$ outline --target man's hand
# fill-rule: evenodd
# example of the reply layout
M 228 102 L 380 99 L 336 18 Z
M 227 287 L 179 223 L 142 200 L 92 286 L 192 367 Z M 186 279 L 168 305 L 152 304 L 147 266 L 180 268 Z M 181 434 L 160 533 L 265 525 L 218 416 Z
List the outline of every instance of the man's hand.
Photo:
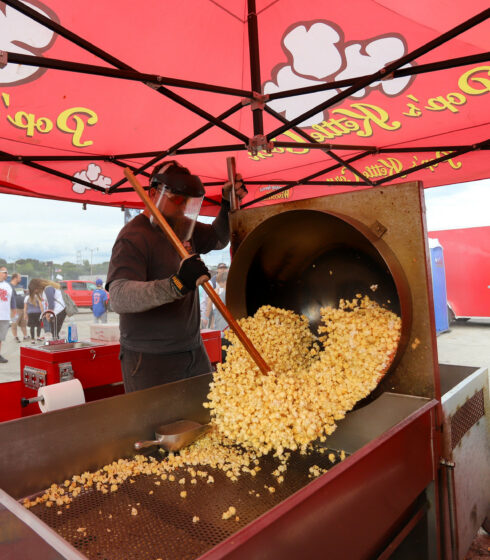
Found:
M 238 201 L 241 202 L 248 192 L 240 174 L 235 175 L 235 190 L 236 196 Z M 227 181 L 224 185 L 222 189 L 222 198 L 230 202 L 230 195 L 232 187 L 231 181 Z
M 171 277 L 171 281 L 174 286 L 181 295 L 184 295 L 190 291 L 196 289 L 198 280 L 203 277 L 207 277 L 206 280 L 209 280 L 211 275 L 207 267 L 201 259 L 199 255 L 194 254 L 182 261 L 178 272 Z

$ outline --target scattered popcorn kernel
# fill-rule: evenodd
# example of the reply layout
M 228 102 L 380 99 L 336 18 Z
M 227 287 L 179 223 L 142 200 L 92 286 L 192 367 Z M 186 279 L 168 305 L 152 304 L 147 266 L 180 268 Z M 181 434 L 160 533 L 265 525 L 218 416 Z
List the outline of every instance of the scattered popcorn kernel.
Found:
M 230 506 L 227 511 L 222 514 L 222 519 L 225 520 L 229 519 L 235 515 L 236 513 L 236 508 L 232 506 Z

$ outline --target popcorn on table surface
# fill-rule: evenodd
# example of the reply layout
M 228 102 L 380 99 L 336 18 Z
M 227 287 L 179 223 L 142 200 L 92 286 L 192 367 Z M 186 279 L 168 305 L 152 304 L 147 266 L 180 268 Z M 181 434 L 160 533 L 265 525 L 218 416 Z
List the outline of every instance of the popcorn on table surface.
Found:
M 231 330 L 226 335 L 232 344 L 228 349 L 226 362 L 218 365 L 205 406 L 210 409 L 213 427 L 205 436 L 177 453 L 169 453 L 163 460 L 137 455 L 131 459 L 120 459 L 94 472 L 85 472 L 59 484 L 54 484 L 41 496 L 23 503 L 28 508 L 43 502 L 47 507 L 55 506 L 69 508 L 72 501 L 83 491 L 94 489 L 104 494 L 113 493 L 128 479 L 132 483 L 137 475 L 156 475 L 158 480 L 174 482 L 185 497 L 188 492 L 181 490 L 186 481 L 180 471 L 178 482 L 173 472 L 177 469 L 186 469 L 192 484 L 214 484 L 214 477 L 202 468 L 207 467 L 223 471 L 233 483 L 244 473 L 253 477 L 260 471 L 259 458 L 273 451 L 281 463 L 272 474 L 279 484 L 283 482 L 290 453 L 298 449 L 303 453 L 313 448 L 312 442 L 318 439 L 323 442 L 336 428 L 336 424 L 355 404 L 374 389 L 391 362 L 400 338 L 401 320 L 393 313 L 379 306 L 368 298 L 359 295 L 351 301 L 341 301 L 338 309 L 329 307 L 321 309 L 322 325 L 317 339 L 310 330 L 307 318 L 291 311 L 264 305 L 254 316 L 239 320 L 240 325 L 272 370 L 263 376 Z M 310 476 L 319 476 L 325 471 L 317 467 L 310 470 Z M 231 505 L 227 519 L 235 515 Z M 340 460 L 345 459 L 345 452 L 340 452 Z M 130 514 L 138 515 L 134 507 Z M 274 492 L 274 487 L 270 486 L 267 491 Z
M 222 515 L 222 519 L 225 520 L 229 519 L 230 518 L 236 514 L 236 509 L 234 506 L 230 506 L 227 511 L 225 511 Z

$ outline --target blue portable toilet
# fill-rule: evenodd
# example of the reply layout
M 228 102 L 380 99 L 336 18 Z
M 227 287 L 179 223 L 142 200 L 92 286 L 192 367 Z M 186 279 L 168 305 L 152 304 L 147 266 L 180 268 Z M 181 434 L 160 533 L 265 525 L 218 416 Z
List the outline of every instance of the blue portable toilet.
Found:
M 447 297 L 443 249 L 438 239 L 433 239 L 429 238 L 431 269 L 433 292 L 434 308 L 436 332 L 438 334 L 449 330 L 449 324 L 447 304 Z

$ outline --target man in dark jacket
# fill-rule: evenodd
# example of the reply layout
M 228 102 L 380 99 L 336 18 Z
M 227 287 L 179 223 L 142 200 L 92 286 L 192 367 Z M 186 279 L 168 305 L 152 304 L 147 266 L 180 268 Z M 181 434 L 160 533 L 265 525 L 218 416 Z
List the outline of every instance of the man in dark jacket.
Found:
M 16 341 L 20 343 L 21 342 L 18 336 L 18 326 L 21 330 L 23 335 L 23 340 L 30 339 L 27 333 L 26 318 L 24 314 L 24 303 L 25 297 L 24 293 L 17 293 L 16 288 L 21 280 L 21 275 L 18 273 L 13 273 L 10 280 L 10 283 L 13 289 L 13 294 L 12 299 L 15 300 L 15 317 L 11 326 L 13 335 Z
M 137 390 L 210 372 L 211 368 L 200 334 L 200 314 L 197 285 L 211 276 L 198 254 L 224 248 L 229 243 L 228 201 L 231 184 L 225 184 L 220 211 L 211 225 L 196 222 L 204 195 L 204 189 L 199 178 L 173 160 L 156 167 L 151 175 L 149 195 L 188 250 L 191 256 L 181 262 L 180 257 L 160 228 L 153 222 L 153 218 L 148 210 L 132 219 L 120 232 L 113 247 L 106 287 L 109 291 L 112 309 L 120 314 L 121 365 L 126 392 Z M 240 200 L 247 193 L 241 181 L 237 176 L 237 196 Z

